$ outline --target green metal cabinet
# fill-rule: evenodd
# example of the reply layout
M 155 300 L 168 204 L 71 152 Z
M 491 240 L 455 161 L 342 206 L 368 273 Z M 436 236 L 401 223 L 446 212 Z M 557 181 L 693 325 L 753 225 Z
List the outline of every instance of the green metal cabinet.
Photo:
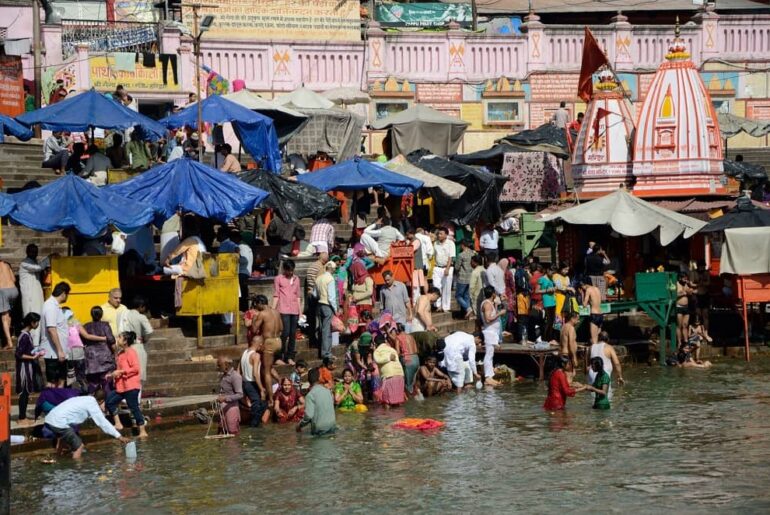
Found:
M 556 239 L 551 226 L 542 221 L 536 219 L 535 213 L 523 213 L 520 219 L 520 231 L 516 233 L 501 235 L 501 250 L 508 251 L 520 252 L 522 258 L 530 255 L 535 248 L 547 247 L 551 248 L 551 261 L 555 263 L 556 257 Z

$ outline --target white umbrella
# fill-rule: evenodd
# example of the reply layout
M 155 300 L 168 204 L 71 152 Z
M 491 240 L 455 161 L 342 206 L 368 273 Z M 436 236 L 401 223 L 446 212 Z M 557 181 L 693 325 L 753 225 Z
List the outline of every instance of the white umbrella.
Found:
M 359 104 L 369 103 L 370 99 L 369 95 L 355 87 L 337 87 L 326 91 L 321 95 L 337 104 L 344 105 Z
M 287 94 L 278 97 L 273 101 L 277 104 L 291 107 L 299 109 L 328 109 L 334 106 L 334 102 L 307 88 L 301 87 Z
M 687 239 L 705 226 L 706 222 L 663 208 L 638 198 L 622 188 L 614 192 L 589 202 L 542 217 L 542 221 L 554 221 L 560 219 L 571 224 L 584 225 L 610 225 L 614 231 L 625 236 L 638 236 L 658 231 L 661 245 L 666 246 L 682 234 Z

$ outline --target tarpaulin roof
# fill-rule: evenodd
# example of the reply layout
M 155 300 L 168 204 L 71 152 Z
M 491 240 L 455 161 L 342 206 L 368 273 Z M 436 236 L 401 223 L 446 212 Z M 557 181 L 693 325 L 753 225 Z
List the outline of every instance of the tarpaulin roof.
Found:
M 308 116 L 295 110 L 289 108 L 264 99 L 257 94 L 244 89 L 237 92 L 232 93 L 222 96 L 226 99 L 236 103 L 248 109 L 256 111 L 272 119 L 277 135 L 279 142 L 283 144 L 294 134 L 307 123 Z
M 272 119 L 244 107 L 219 95 L 211 95 L 202 101 L 202 121 L 213 124 L 232 123 L 235 132 L 247 152 L 256 160 L 261 161 L 266 169 L 276 172 L 281 170 L 281 158 L 276 131 Z M 197 126 L 198 106 L 195 102 L 181 111 L 160 120 L 161 123 L 170 128 L 176 128 L 184 126 L 193 127 Z
M 430 173 L 461 184 L 466 187 L 466 191 L 459 199 L 455 200 L 440 197 L 435 199 L 435 211 L 438 219 L 450 220 L 463 225 L 474 223 L 479 220 L 487 222 L 497 222 L 501 216 L 499 197 L 506 178 L 431 154 L 423 149 L 412 153 L 407 156 L 409 162 Z
M 743 181 L 748 179 L 759 180 L 764 180 L 768 177 L 765 168 L 762 166 L 742 161 L 740 162 L 725 159 L 723 162 L 724 173 L 729 177 L 733 177 L 740 181 Z
M 725 229 L 725 240 L 722 245 L 720 264 L 720 273 L 745 275 L 770 273 L 770 227 L 746 227 L 742 228 Z
M 762 209 L 758 207 L 748 198 L 744 196 L 737 199 L 735 208 L 721 216 L 710 221 L 700 232 L 717 232 L 732 228 L 757 227 L 770 227 L 770 210 Z
M 369 95 L 356 87 L 344 86 L 333 88 L 322 93 L 322 96 L 330 100 L 336 104 L 345 105 L 360 103 L 368 103 L 370 99 Z
M 275 103 L 300 109 L 328 109 L 334 106 L 334 102 L 311 90 L 304 87 L 301 87 L 291 92 L 273 99 Z
M 527 147 L 512 144 L 506 141 L 501 141 L 490 148 L 466 154 L 457 154 L 450 157 L 453 161 L 471 165 L 485 166 L 492 170 L 501 170 L 504 157 L 506 153 L 534 151 Z
M 760 137 L 770 133 L 770 122 L 764 121 L 759 121 L 737 116 L 733 114 L 718 112 L 718 119 L 721 136 L 729 138 L 743 132 L 755 137 Z
M 6 193 L 0 193 L 0 216 L 6 216 L 10 212 L 16 207 L 16 203 L 12 196 Z
M 63 131 L 84 132 L 92 128 L 96 128 L 112 130 L 123 130 L 135 127 L 140 127 L 150 139 L 157 139 L 165 136 L 167 130 L 163 125 L 91 89 L 40 109 L 22 114 L 15 119 L 28 126 L 39 124 L 44 129 L 55 131 Z
M 542 221 L 553 221 L 559 219 L 572 224 L 583 225 L 609 225 L 617 232 L 625 236 L 637 236 L 657 232 L 661 245 L 666 246 L 682 234 L 687 239 L 704 227 L 707 223 L 688 216 L 668 210 L 634 196 L 622 188 L 604 196 L 559 212 L 542 217 Z
M 336 190 L 345 191 L 352 191 L 366 189 L 370 187 L 381 187 L 388 193 L 398 196 L 414 192 L 423 186 L 423 182 L 388 170 L 378 164 L 356 157 L 356 158 L 344 161 L 318 171 L 304 174 L 298 176 L 298 181 L 315 187 L 324 191 Z
M 18 223 L 32 229 L 47 232 L 73 228 L 83 235 L 89 237 L 95 237 L 109 225 L 114 225 L 124 232 L 130 233 L 152 221 L 155 215 L 151 206 L 142 202 L 130 199 L 104 188 L 99 188 L 75 175 L 66 175 L 41 187 L 22 191 L 11 195 L 17 206 L 10 213 L 10 217 Z
M 569 148 L 565 129 L 561 129 L 550 123 L 546 123 L 535 129 L 525 130 L 518 133 L 504 137 L 501 141 L 524 148 L 522 150 L 550 152 L 560 158 L 569 159 Z
M 307 124 L 298 131 L 288 142 L 286 146 L 287 154 L 295 153 L 307 156 L 320 152 L 324 152 L 340 161 L 351 158 L 358 153 L 361 142 L 361 134 L 365 119 L 351 112 L 339 108 L 327 109 L 304 109 L 300 111 L 310 117 Z
M 389 129 L 393 155 L 406 154 L 419 149 L 426 149 L 435 154 L 444 156 L 455 153 L 466 129 L 469 124 L 461 119 L 453 117 L 422 104 L 415 104 L 410 108 L 372 123 L 373 129 Z
M 418 167 L 408 162 L 404 155 L 399 155 L 383 164 L 384 167 L 394 172 L 419 180 L 423 182 L 423 188 L 435 188 L 448 197 L 454 199 L 460 198 L 466 192 L 466 187 L 461 184 L 443 178 L 425 171 Z
M 241 180 L 251 185 L 260 188 L 270 194 L 260 207 L 274 209 L 282 220 L 287 223 L 294 222 L 303 218 L 319 218 L 327 215 L 339 207 L 339 202 L 323 191 L 312 186 L 261 171 L 248 171 L 238 175 Z
M 268 193 L 245 183 L 232 174 L 225 173 L 188 158 L 181 158 L 168 163 L 156 166 L 129 180 L 105 187 L 109 191 L 152 206 L 158 214 L 157 224 L 171 217 L 179 210 L 195 213 L 200 216 L 226 222 L 236 217 L 250 212 L 267 197 Z
M 0 114 L 0 143 L 4 142 L 4 135 L 11 135 L 22 141 L 26 141 L 32 138 L 33 134 L 29 128 L 8 116 Z

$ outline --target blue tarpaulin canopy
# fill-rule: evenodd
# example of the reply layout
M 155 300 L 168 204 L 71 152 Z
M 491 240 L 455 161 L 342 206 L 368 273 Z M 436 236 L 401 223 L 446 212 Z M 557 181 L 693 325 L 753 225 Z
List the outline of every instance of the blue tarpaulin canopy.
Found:
M 55 131 L 63 131 L 84 132 L 92 128 L 96 128 L 112 130 L 124 130 L 134 127 L 140 127 L 149 139 L 157 139 L 165 136 L 167 131 L 163 125 L 110 99 L 92 89 L 64 99 L 59 102 L 34 111 L 28 112 L 17 117 L 18 121 L 28 126 L 39 124 L 44 129 Z
M 158 214 L 158 222 L 164 221 L 172 216 L 180 209 L 207 218 L 211 218 L 225 222 L 251 211 L 268 197 L 268 193 L 243 182 L 234 175 L 225 173 L 188 158 L 181 158 L 168 163 L 154 167 L 127 181 L 106 187 L 106 190 L 152 206 Z
M 0 216 L 6 216 L 10 212 L 16 207 L 16 203 L 11 195 L 4 193 L 0 193 Z
M 32 131 L 27 127 L 18 122 L 12 118 L 5 115 L 0 114 L 0 138 L 0 143 L 4 142 L 4 135 L 12 135 L 22 141 L 26 141 L 32 138 Z
M 155 215 L 151 207 L 144 203 L 135 201 L 98 187 L 74 175 L 67 175 L 43 186 L 10 195 L 16 203 L 16 207 L 10 212 L 10 217 L 18 223 L 32 229 L 47 232 L 73 228 L 86 237 L 95 237 L 109 225 L 114 225 L 124 232 L 130 233 L 152 221 Z
M 304 174 L 297 177 L 298 181 L 315 187 L 324 191 L 336 190 L 345 191 L 350 191 L 366 189 L 370 187 L 381 187 L 387 192 L 393 195 L 399 196 L 416 191 L 423 186 L 423 182 L 408 177 L 388 170 L 377 164 L 357 157 L 350 160 L 346 160 L 318 171 Z
M 281 168 L 281 159 L 278 140 L 272 119 L 237 104 L 218 95 L 211 95 L 202 101 L 202 121 L 213 124 L 232 123 L 234 130 L 247 152 L 256 160 L 262 162 L 264 168 L 274 172 L 279 172 Z M 189 106 L 179 112 L 160 120 L 167 128 L 178 128 L 184 126 L 197 127 L 197 103 Z

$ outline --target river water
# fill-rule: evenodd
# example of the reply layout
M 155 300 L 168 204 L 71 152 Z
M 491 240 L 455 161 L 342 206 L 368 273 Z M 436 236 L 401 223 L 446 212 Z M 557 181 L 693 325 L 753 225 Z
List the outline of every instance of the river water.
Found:
M 628 386 L 616 388 L 611 411 L 592 411 L 587 393 L 569 401 L 567 411 L 551 415 L 541 409 L 546 386 L 534 382 L 411 403 L 390 411 L 377 408 L 364 415 L 348 414 L 338 416 L 339 431 L 335 437 L 316 438 L 293 432 L 293 427 L 272 425 L 255 431 L 245 427 L 240 437 L 227 440 L 204 440 L 206 425 L 157 434 L 138 445 L 138 461 L 127 465 L 121 445 L 96 445 L 79 464 L 62 458 L 54 465 L 41 464 L 39 456 L 13 460 L 12 510 L 16 513 L 106 513 L 233 513 L 246 511 L 319 513 L 450 512 L 482 513 L 543 512 L 549 511 L 658 513 L 662 511 L 766 513 L 770 511 L 768 468 L 770 461 L 770 361 L 756 361 L 749 365 L 736 360 L 717 364 L 711 371 L 638 367 L 627 370 Z M 391 428 L 395 421 L 404 416 L 429 417 L 444 421 L 447 427 L 432 435 Z

